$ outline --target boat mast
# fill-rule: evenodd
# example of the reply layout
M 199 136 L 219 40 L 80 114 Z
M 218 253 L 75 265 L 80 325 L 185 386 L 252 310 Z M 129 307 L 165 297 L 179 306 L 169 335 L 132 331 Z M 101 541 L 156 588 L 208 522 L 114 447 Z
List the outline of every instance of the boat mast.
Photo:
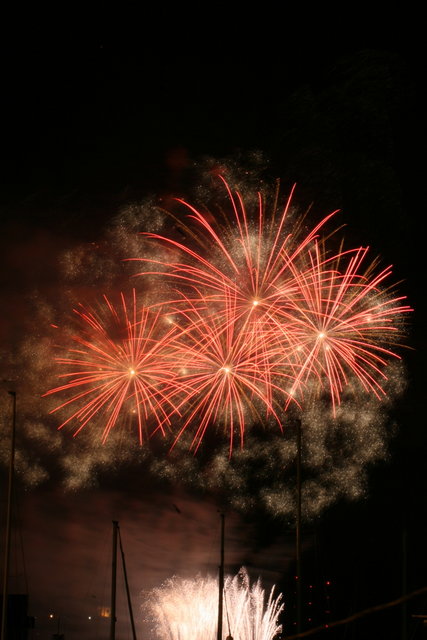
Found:
M 298 420 L 297 427 L 297 466 L 296 470 L 297 480 L 297 502 L 296 525 L 296 592 L 297 634 L 301 633 L 302 629 L 302 583 L 301 550 L 301 532 L 302 510 L 302 495 L 301 472 L 301 449 L 302 439 L 301 420 Z
M 16 420 L 16 392 L 10 390 L 9 393 L 13 399 L 13 406 L 12 429 L 9 467 L 8 486 L 7 513 L 6 529 L 5 550 L 4 564 L 3 587 L 1 626 L 1 640 L 5 640 L 7 632 L 7 615 L 9 571 L 10 550 L 11 540 L 11 515 L 13 488 L 14 474 L 15 442 Z
M 115 640 L 116 610 L 116 593 L 117 571 L 117 539 L 119 539 L 120 549 L 125 583 L 128 606 L 132 630 L 132 634 L 133 640 L 137 640 L 132 608 L 129 588 L 125 561 L 125 557 L 122 543 L 118 521 L 113 521 L 113 534 L 112 557 L 112 568 L 110 620 L 110 640 Z
M 137 640 L 135 627 L 132 607 L 128 581 L 125 561 L 125 557 L 121 537 L 119 529 L 119 542 L 121 554 L 125 583 L 127 599 L 132 631 L 133 640 Z
M 116 611 L 116 586 L 117 564 L 117 544 L 118 522 L 113 520 L 113 534 L 112 557 L 112 569 L 111 592 L 111 600 L 110 623 L 110 640 L 115 640 Z
M 220 555 L 219 578 L 218 606 L 218 615 L 217 636 L 217 640 L 222 640 L 223 612 L 223 602 L 224 580 L 224 520 L 225 518 L 223 513 L 220 514 L 221 520 L 221 534 Z

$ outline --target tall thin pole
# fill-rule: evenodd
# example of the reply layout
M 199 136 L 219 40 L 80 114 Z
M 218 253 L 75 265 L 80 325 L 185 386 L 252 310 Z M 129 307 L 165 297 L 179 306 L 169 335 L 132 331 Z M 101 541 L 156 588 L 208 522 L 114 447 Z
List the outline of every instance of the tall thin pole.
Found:
M 297 500 L 296 527 L 296 601 L 297 623 L 297 633 L 301 633 L 302 611 L 302 593 L 301 548 L 301 421 L 298 419 L 297 428 Z
M 112 557 L 112 569 L 111 592 L 110 633 L 110 640 L 115 640 L 116 611 L 116 585 L 117 563 L 117 542 L 118 522 L 113 520 L 113 534 Z
M 218 615 L 217 636 L 217 640 L 222 640 L 223 614 L 223 602 L 224 580 L 224 537 L 225 521 L 225 517 L 223 513 L 220 514 L 221 520 L 221 534 L 220 555 L 219 578 L 218 605 Z
M 6 636 L 7 622 L 8 587 L 10 550 L 11 532 L 11 515 L 13 488 L 14 472 L 15 443 L 16 421 L 16 392 L 9 391 L 12 398 L 13 413 L 9 468 L 8 481 L 7 513 L 6 522 L 5 550 L 4 561 L 3 590 L 2 606 L 1 629 L 0 640 L 5 640 Z
M 126 590 L 130 619 L 131 623 L 132 633 L 133 640 L 136 640 L 136 632 L 135 627 L 132 607 L 130 594 L 128 582 L 126 566 L 125 561 L 125 557 L 121 537 L 119 529 L 118 533 L 119 535 L 119 542 L 122 561 L 123 570 Z
M 407 592 L 407 540 L 406 517 L 403 524 L 402 533 L 402 596 L 405 596 Z M 402 640 L 407 640 L 407 603 L 406 601 L 402 604 L 401 615 L 401 620 L 402 630 L 401 636 Z

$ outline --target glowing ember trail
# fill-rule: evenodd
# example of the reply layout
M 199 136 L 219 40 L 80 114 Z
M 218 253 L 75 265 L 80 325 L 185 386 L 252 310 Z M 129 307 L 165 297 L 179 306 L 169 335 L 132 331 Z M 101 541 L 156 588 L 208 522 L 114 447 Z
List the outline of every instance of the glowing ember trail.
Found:
M 131 303 L 127 303 L 124 293 L 120 295 L 121 304 L 116 308 L 105 295 L 104 304 L 96 311 L 82 307 L 74 309 L 78 323 L 78 331 L 71 336 L 77 348 L 67 348 L 66 356 L 55 359 L 59 366 L 67 370 L 59 376 L 66 382 L 48 391 L 45 396 L 58 393 L 68 393 L 70 397 L 50 412 L 71 409 L 71 415 L 60 425 L 60 429 L 68 423 L 79 423 L 74 436 L 93 420 L 98 419 L 103 426 L 102 438 L 104 442 L 120 418 L 136 417 L 141 444 L 146 426 L 154 420 L 158 426 L 168 422 L 168 415 L 175 412 L 170 400 L 171 391 L 176 392 L 179 386 L 171 369 L 167 356 L 167 346 L 175 328 L 171 327 L 165 332 L 159 314 L 138 306 L 135 289 L 133 291 Z
M 193 579 L 172 578 L 161 587 L 150 592 L 149 603 L 150 617 L 153 621 L 153 630 L 158 638 L 164 640 L 217 640 L 218 581 L 213 578 L 199 578 Z M 278 620 L 283 609 L 282 596 L 274 597 L 274 586 L 266 602 L 265 593 L 259 580 L 251 586 L 247 572 L 243 567 L 235 577 L 227 577 L 224 584 L 224 610 L 223 629 L 236 640 L 274 640 L 282 630 Z

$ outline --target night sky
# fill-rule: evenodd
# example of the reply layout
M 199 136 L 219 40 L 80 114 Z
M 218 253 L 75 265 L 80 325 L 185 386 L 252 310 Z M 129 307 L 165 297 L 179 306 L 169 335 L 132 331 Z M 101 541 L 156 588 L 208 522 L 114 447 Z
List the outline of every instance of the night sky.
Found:
M 54 28 L 41 15 L 11 18 L 1 57 L 2 116 L 0 193 L 1 355 L 1 527 L 5 525 L 8 436 L 11 423 L 11 388 L 17 392 L 17 471 L 10 590 L 29 594 L 29 614 L 37 619 L 31 638 L 47 639 L 59 630 L 67 640 L 102 638 L 108 633 L 108 620 L 99 617 L 100 608 L 109 605 L 112 519 L 120 523 L 139 637 L 149 637 L 141 609 L 145 593 L 173 575 L 215 574 L 219 562 L 220 510 L 226 513 L 226 572 L 233 574 L 244 564 L 254 579 L 261 575 L 268 589 L 275 583 L 285 596 L 285 635 L 293 633 L 294 533 L 291 518 L 265 513 L 260 505 L 238 509 L 222 490 L 185 481 L 184 472 L 168 479 L 149 473 L 149 463 L 128 432 L 106 447 L 84 435 L 73 440 L 70 432 L 57 432 L 42 399 L 46 357 L 52 337 L 50 326 L 76 297 L 87 298 L 124 278 L 119 237 L 120 222 L 149 199 L 188 195 L 197 186 L 197 175 L 210 160 L 259 171 L 265 180 L 280 178 L 284 192 L 297 182 L 296 200 L 304 211 L 311 205 L 314 217 L 338 208 L 348 241 L 369 246 L 384 264 L 393 264 L 393 280 L 413 308 L 402 354 L 406 369 L 406 387 L 384 419 L 388 454 L 363 468 L 362 492 L 355 501 L 344 495 L 303 525 L 303 575 L 314 590 L 312 625 L 343 618 L 426 586 L 426 443 L 423 411 L 425 372 L 425 275 L 423 254 L 425 113 L 421 97 L 425 74 L 424 47 L 418 33 L 421 16 L 396 13 L 373 21 L 358 7 L 358 16 L 322 15 L 322 24 L 301 14 L 228 16 L 212 6 L 204 17 L 171 11 L 138 19 L 133 7 L 89 22 L 88 16 L 54 16 Z M 423 638 L 422 623 L 412 615 L 427 614 L 427 596 L 410 599 L 405 609 L 393 607 L 313 638 Z M 120 577 L 117 638 L 131 638 Z

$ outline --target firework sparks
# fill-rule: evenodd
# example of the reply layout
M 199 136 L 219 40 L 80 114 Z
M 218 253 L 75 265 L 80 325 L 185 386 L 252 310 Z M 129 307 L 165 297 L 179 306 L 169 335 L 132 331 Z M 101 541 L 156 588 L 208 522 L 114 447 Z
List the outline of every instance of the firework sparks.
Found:
M 213 578 L 200 576 L 195 579 L 172 578 L 160 588 L 155 589 L 151 592 L 149 602 L 150 612 L 154 622 L 154 630 L 158 638 L 170 640 L 177 640 L 181 638 L 188 640 L 215 640 L 217 633 L 218 582 Z M 281 625 L 277 622 L 283 609 L 281 602 L 282 596 L 274 597 L 274 586 L 266 602 L 265 593 L 259 580 L 251 586 L 246 569 L 242 568 L 236 576 L 226 578 L 224 585 L 224 615 L 223 626 L 235 640 L 273 640 L 281 631 Z
M 304 470 L 302 481 L 302 517 L 307 521 L 315 519 L 326 509 L 343 498 L 349 501 L 359 500 L 366 493 L 368 486 L 368 470 L 389 455 L 388 440 L 396 432 L 397 426 L 393 418 L 392 408 L 406 387 L 406 376 L 402 361 L 394 359 L 388 368 L 388 379 L 384 381 L 386 395 L 380 403 L 375 395 L 369 393 L 363 400 L 362 411 L 360 395 L 347 388 L 333 417 L 330 406 L 330 399 L 326 393 L 321 398 L 307 389 L 302 413 L 298 408 L 288 411 L 282 434 L 278 428 L 265 429 L 247 428 L 244 449 L 235 447 L 231 459 L 227 446 L 222 447 L 220 438 L 206 440 L 203 450 L 196 456 L 189 453 L 189 438 L 184 434 L 177 443 L 172 454 L 156 460 L 151 468 L 154 473 L 173 485 L 189 483 L 204 493 L 214 489 L 229 506 L 239 512 L 251 513 L 260 508 L 275 517 L 293 518 L 296 512 L 295 465 L 297 450 L 294 419 L 296 411 L 302 422 L 303 435 L 302 462 Z
M 233 193 L 230 187 L 223 177 L 219 176 L 226 190 L 231 211 L 223 226 L 210 215 L 204 214 L 182 199 L 177 199 L 189 212 L 190 223 L 196 223 L 196 229 L 181 223 L 186 235 L 195 247 L 158 234 L 143 232 L 143 236 L 166 246 L 177 258 L 163 261 L 152 258 L 139 258 L 133 259 L 158 266 L 157 270 L 145 270 L 141 275 L 161 275 L 176 282 L 181 290 L 193 292 L 198 300 L 201 291 L 206 302 L 220 302 L 226 307 L 227 300 L 231 297 L 236 301 L 235 310 L 237 318 L 249 318 L 256 332 L 259 323 L 264 321 L 277 323 L 288 316 L 288 298 L 298 291 L 298 283 L 295 279 L 295 272 L 289 268 L 301 257 L 326 223 L 336 212 L 331 213 L 325 217 L 307 234 L 302 238 L 301 223 L 291 222 L 292 232 L 286 226 L 290 213 L 293 188 L 281 214 L 277 215 L 277 202 L 273 202 L 271 215 L 266 216 L 266 206 L 262 194 L 258 193 L 257 204 L 255 216 L 250 216 L 240 192 Z
M 317 380 L 319 389 L 328 388 L 334 414 L 344 391 L 352 380 L 357 380 L 363 389 L 379 398 L 385 395 L 384 384 L 380 383 L 387 378 L 385 371 L 391 358 L 401 358 L 388 346 L 396 342 L 401 336 L 402 316 L 413 310 L 402 302 L 406 298 L 393 296 L 385 290 L 383 283 L 391 274 L 390 266 L 375 275 L 373 263 L 364 269 L 363 264 L 368 252 L 366 247 L 343 252 L 329 259 L 324 256 L 319 245 L 316 241 L 308 254 L 309 263 L 305 271 L 298 271 L 299 294 L 289 301 L 293 308 L 288 321 L 291 326 L 287 334 L 292 338 L 293 346 L 288 350 L 284 365 L 288 365 L 290 351 L 298 364 L 293 370 L 298 372 L 289 393 L 293 396 L 311 380 Z
M 189 212 L 189 225 L 182 225 L 189 242 L 185 243 L 159 234 L 143 233 L 146 238 L 167 249 L 168 259 L 140 258 L 143 263 L 155 266 L 144 273 L 161 276 L 165 282 L 175 282 L 175 296 L 158 302 L 189 321 L 189 313 L 180 309 L 192 307 L 191 330 L 186 334 L 187 344 L 178 344 L 183 356 L 186 347 L 196 361 L 204 358 L 211 363 L 213 376 L 200 377 L 196 382 L 197 391 L 207 390 L 207 395 L 197 404 L 178 434 L 183 433 L 192 419 L 204 412 L 196 437 L 198 447 L 209 422 L 218 416 L 218 406 L 227 394 L 234 401 L 234 414 L 229 420 L 230 434 L 239 420 L 241 446 L 246 423 L 243 409 L 242 384 L 232 387 L 235 354 L 230 355 L 230 335 L 239 336 L 252 355 L 249 359 L 256 374 L 252 379 L 252 394 L 262 399 L 269 415 L 278 416 L 272 408 L 278 401 L 286 411 L 292 401 L 303 402 L 307 390 L 328 391 L 334 416 L 344 392 L 356 379 L 363 390 L 379 398 L 384 395 L 385 371 L 391 359 L 400 357 L 389 347 L 398 340 L 403 316 L 413 309 L 403 303 L 404 298 L 390 295 L 384 283 L 391 276 L 391 267 L 375 273 L 375 263 L 365 267 L 368 248 L 358 248 L 332 253 L 319 234 L 336 212 L 327 215 L 307 233 L 301 221 L 296 223 L 291 216 L 292 191 L 279 215 L 276 197 L 270 215 L 266 214 L 265 197 L 259 194 L 253 211 L 249 211 L 241 194 L 232 190 L 224 178 L 220 176 L 228 199 L 228 215 L 222 211 L 223 225 L 209 213 L 203 213 L 182 199 L 178 200 Z M 211 349 L 217 339 L 211 337 L 212 327 L 227 343 L 227 349 L 217 349 L 213 359 Z M 194 339 L 194 326 L 200 335 Z M 228 416 L 233 408 L 228 403 Z
M 199 310 L 192 301 L 185 297 L 186 309 L 177 310 L 180 320 L 181 332 L 172 341 L 174 355 L 179 363 L 181 379 L 187 390 L 180 406 L 184 419 L 175 441 L 179 439 L 186 429 L 196 423 L 196 430 L 191 447 L 198 450 L 209 424 L 221 424 L 230 435 L 230 456 L 236 433 L 243 448 L 245 425 L 253 421 L 264 422 L 270 418 L 274 419 L 281 429 L 281 417 L 277 414 L 284 401 L 279 402 L 275 396 L 286 396 L 281 380 L 290 377 L 274 367 L 274 362 L 282 352 L 281 342 L 277 338 L 277 333 L 268 329 L 267 325 L 255 333 L 247 323 L 240 323 L 235 310 L 236 300 L 227 299 L 225 313 L 206 313 L 206 309 Z M 228 318 L 227 323 L 223 323 L 223 317 Z
M 196 453 L 212 424 L 229 434 L 229 455 L 237 439 L 242 449 L 248 425 L 273 422 L 283 430 L 284 414 L 293 403 L 303 411 L 312 394 L 327 393 L 334 417 L 346 390 L 358 388 L 380 400 L 385 394 L 388 362 L 400 356 L 391 348 L 398 340 L 403 316 L 411 310 L 402 297 L 392 295 L 386 283 L 391 274 L 390 268 L 377 272 L 375 263 L 365 267 L 368 248 L 333 251 L 326 245 L 329 237 L 319 237 L 336 212 L 332 212 L 306 232 L 302 218 L 295 218 L 291 205 L 294 189 L 280 208 L 278 191 L 273 198 L 260 193 L 247 201 L 219 175 L 228 208 L 221 203 L 217 220 L 210 212 L 202 212 L 182 199 L 177 202 L 187 210 L 189 222 L 182 224 L 187 242 L 155 233 L 142 232 L 152 245 L 168 256 L 135 258 L 146 265 L 145 277 L 162 279 L 151 294 L 149 309 L 137 310 L 135 290 L 130 311 L 123 295 L 118 310 L 105 298 L 104 303 L 109 319 L 107 323 L 95 313 L 82 307 L 75 312 L 85 329 L 72 340 L 81 346 L 56 362 L 69 370 L 61 376 L 68 381 L 45 394 L 78 391 L 53 411 L 80 405 L 64 422 L 79 421 L 77 433 L 94 418 L 104 414 L 103 441 L 130 405 L 137 416 L 140 443 L 149 422 L 155 431 L 172 432 L 173 443 L 194 429 L 190 447 Z
M 71 408 L 71 415 L 60 425 L 59 429 L 71 422 L 78 422 L 75 436 L 90 422 L 96 418 L 103 419 L 102 441 L 106 440 L 111 430 L 124 413 L 136 418 L 140 443 L 148 425 L 154 420 L 163 430 L 163 425 L 168 422 L 170 413 L 175 411 L 170 399 L 171 389 L 175 392 L 179 386 L 166 356 L 166 347 L 174 330 L 173 326 L 166 330 L 158 312 L 154 313 L 138 305 L 135 290 L 133 290 L 131 304 L 127 302 L 123 292 L 120 296 L 121 303 L 116 308 L 106 296 L 98 312 L 81 306 L 74 310 L 78 321 L 78 332 L 72 335 L 72 341 L 78 346 L 69 350 L 65 356 L 56 359 L 59 366 L 67 371 L 59 376 L 66 382 L 46 392 L 45 396 L 59 393 L 70 393 L 68 399 L 53 409 L 50 413 Z

